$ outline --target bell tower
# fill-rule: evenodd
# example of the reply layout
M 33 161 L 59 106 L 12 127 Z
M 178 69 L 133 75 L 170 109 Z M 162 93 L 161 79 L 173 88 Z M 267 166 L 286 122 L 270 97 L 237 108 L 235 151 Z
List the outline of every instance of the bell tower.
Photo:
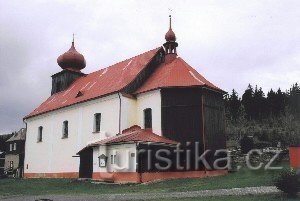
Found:
M 84 76 L 86 75 L 80 71 L 85 68 L 86 64 L 86 62 L 84 56 L 78 52 L 75 48 L 74 39 L 74 33 L 73 35 L 73 39 L 71 47 L 68 51 L 58 57 L 57 61 L 58 65 L 62 68 L 62 71 L 51 76 L 52 78 L 52 86 L 51 95 L 55 94 L 68 88 L 73 81 L 80 77 Z
M 176 38 L 175 34 L 172 29 L 172 22 L 171 15 L 169 15 L 169 29 L 167 33 L 165 35 L 165 39 L 166 41 L 163 45 L 165 49 L 166 56 L 165 57 L 165 62 L 168 63 L 174 60 L 177 56 L 177 52 L 176 48 L 178 47 L 178 43 L 176 42 Z

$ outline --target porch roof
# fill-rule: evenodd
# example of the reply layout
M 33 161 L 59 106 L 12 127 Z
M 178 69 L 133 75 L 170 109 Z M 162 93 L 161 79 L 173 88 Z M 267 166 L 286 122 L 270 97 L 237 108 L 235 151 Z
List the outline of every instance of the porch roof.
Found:
M 121 134 L 111 137 L 92 143 L 86 146 L 85 148 L 78 152 L 79 153 L 89 147 L 92 147 L 100 145 L 107 145 L 124 143 L 133 142 L 131 143 L 139 142 L 154 143 L 158 143 L 174 145 L 179 144 L 179 142 L 172 140 L 162 136 L 160 136 L 154 133 L 149 129 L 142 129 L 138 126 L 135 125 L 127 129 L 123 130 L 122 134 Z

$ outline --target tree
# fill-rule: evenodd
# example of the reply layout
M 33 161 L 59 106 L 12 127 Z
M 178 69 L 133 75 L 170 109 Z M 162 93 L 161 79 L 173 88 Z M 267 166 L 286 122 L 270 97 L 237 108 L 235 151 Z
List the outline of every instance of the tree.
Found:
M 261 87 L 260 86 L 259 90 L 256 84 L 255 90 L 253 96 L 253 108 L 252 106 L 253 112 L 253 118 L 257 120 L 261 120 L 262 118 L 267 116 L 266 103 L 266 99 Z
M 275 102 L 275 112 L 276 116 L 280 116 L 279 115 L 284 113 L 286 105 L 286 103 L 287 95 L 281 91 L 281 89 L 279 88 L 276 93 Z
M 273 117 L 274 115 L 274 113 L 276 109 L 276 94 L 273 90 L 272 88 L 267 94 L 267 99 L 268 111 L 268 115 L 269 113 L 270 117 Z
M 245 91 L 243 95 L 242 96 L 242 103 L 244 107 L 247 119 L 250 119 L 251 120 L 253 116 L 253 92 L 254 94 L 252 86 L 249 84 L 247 89 Z
M 240 108 L 241 106 L 241 102 L 236 91 L 233 89 L 231 94 L 228 100 L 228 105 L 231 118 L 232 119 L 235 121 L 236 121 L 239 115 Z
M 298 84 L 299 83 L 296 83 L 292 85 L 292 88 L 290 88 L 289 93 L 288 103 L 289 111 L 298 119 L 300 119 L 300 88 Z

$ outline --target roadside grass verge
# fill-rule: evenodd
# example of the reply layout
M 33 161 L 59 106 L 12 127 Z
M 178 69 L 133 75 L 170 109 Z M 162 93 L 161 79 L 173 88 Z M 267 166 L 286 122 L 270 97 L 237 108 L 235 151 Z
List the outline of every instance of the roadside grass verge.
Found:
M 250 170 L 243 167 L 240 171 L 223 176 L 210 177 L 199 179 L 177 179 L 144 184 L 102 184 L 104 183 L 95 184 L 88 181 L 82 181 L 67 179 L 0 179 L 0 196 L 27 195 L 40 195 L 59 194 L 66 195 L 89 194 L 102 194 L 135 193 L 141 193 L 145 192 L 149 193 L 170 192 L 177 192 L 205 190 L 220 189 L 238 188 L 260 186 L 269 186 L 273 185 L 273 178 L 278 174 L 279 170 Z M 283 166 L 287 167 L 287 162 Z

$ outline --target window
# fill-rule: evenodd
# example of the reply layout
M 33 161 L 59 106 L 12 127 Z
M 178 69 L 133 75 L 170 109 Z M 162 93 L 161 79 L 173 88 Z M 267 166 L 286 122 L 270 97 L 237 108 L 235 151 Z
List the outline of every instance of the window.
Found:
M 99 132 L 100 131 L 101 117 L 101 113 L 97 113 L 95 114 L 94 115 L 94 132 Z
M 150 128 L 151 130 L 152 126 L 152 109 L 150 108 L 148 108 L 144 110 L 144 126 L 145 130 L 146 128 Z
M 111 160 L 111 164 L 115 164 L 116 162 L 116 155 L 111 155 L 110 160 Z
M 38 142 L 42 142 L 43 128 L 41 125 L 38 129 L 38 139 L 37 140 Z
M 13 144 L 10 144 L 9 151 L 12 151 L 13 149 Z
M 62 138 L 68 138 L 68 121 L 64 121 L 63 124 L 63 134 Z
M 14 143 L 13 150 L 16 150 L 17 145 L 18 144 Z

